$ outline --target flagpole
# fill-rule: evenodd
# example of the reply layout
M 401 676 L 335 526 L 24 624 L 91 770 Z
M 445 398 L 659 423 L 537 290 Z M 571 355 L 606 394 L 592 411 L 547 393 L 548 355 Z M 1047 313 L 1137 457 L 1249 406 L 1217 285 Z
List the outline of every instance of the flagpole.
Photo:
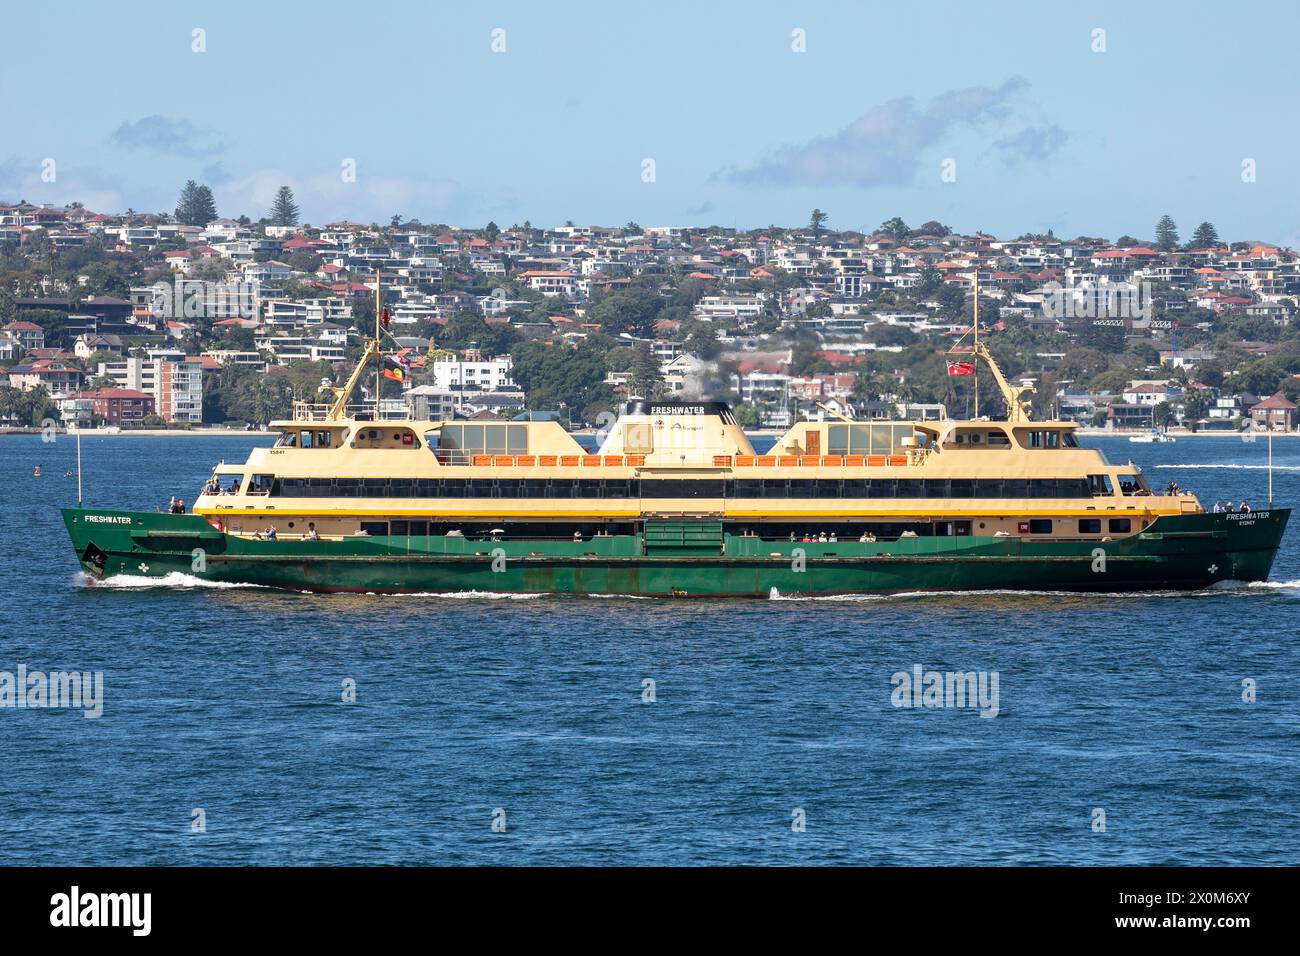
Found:
M 81 421 L 78 421 L 77 426 L 77 507 L 81 507 Z M 1269 481 L 1273 480 L 1273 473 L 1269 472 Z M 1269 500 L 1273 499 L 1273 493 L 1269 492 Z
M 378 354 L 381 350 L 381 267 L 377 265 L 375 272 L 376 283 L 374 315 L 375 321 L 375 347 Z M 379 422 L 381 418 L 381 411 L 380 398 L 382 383 L 383 361 L 381 355 L 376 354 L 375 403 L 375 421 Z
M 974 331 L 974 347 L 976 361 L 974 371 L 974 393 L 975 401 L 974 418 L 978 420 L 980 407 L 979 398 L 978 360 L 979 354 L 979 261 L 977 252 L 975 262 L 973 315 Z
M 1269 422 L 1269 430 L 1268 453 L 1269 457 L 1268 476 L 1268 497 L 1270 510 L 1273 505 L 1273 442 L 1272 437 L 1273 433 L 1271 419 Z

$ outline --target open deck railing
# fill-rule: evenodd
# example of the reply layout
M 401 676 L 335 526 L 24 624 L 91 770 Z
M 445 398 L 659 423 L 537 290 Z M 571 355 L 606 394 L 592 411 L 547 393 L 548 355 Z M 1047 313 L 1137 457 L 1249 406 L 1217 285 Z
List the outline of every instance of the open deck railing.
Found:
M 296 421 L 327 421 L 333 403 L 294 402 L 292 409 L 292 418 Z M 376 421 L 374 403 L 345 405 L 343 414 L 345 418 L 361 421 Z M 406 408 L 397 409 L 381 407 L 378 420 L 401 420 L 410 417 Z

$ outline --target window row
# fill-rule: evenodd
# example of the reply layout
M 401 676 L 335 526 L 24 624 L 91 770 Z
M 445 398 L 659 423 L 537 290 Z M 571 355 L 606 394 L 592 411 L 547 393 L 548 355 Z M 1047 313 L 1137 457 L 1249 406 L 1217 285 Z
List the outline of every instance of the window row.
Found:
M 1099 491 L 1088 479 L 766 479 L 746 478 L 720 479 L 446 478 L 410 479 L 280 478 L 275 480 L 270 494 L 283 497 L 434 498 L 716 498 L 741 499 L 836 498 L 1031 499 L 1088 498 Z

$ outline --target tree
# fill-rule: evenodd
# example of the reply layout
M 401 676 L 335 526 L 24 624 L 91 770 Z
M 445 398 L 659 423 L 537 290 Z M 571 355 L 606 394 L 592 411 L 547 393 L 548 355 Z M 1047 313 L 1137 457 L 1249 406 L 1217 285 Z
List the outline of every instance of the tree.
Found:
M 493 221 L 489 221 L 484 229 L 485 238 L 490 242 L 495 242 L 500 234 L 500 227 Z
M 932 220 L 924 223 L 911 232 L 918 235 L 945 237 L 951 235 L 951 228 L 937 221 Z
M 634 347 L 630 383 L 634 391 L 643 398 L 652 399 L 657 397 L 662 390 L 664 380 L 660 363 L 654 355 L 650 343 L 640 342 Z
M 175 212 L 175 217 L 181 224 L 195 226 L 205 226 L 217 218 L 217 212 L 212 192 L 208 186 L 198 184 L 193 180 L 188 180 L 182 191 Z
M 1166 252 L 1176 249 L 1179 243 L 1179 238 L 1175 222 L 1167 213 L 1161 217 L 1156 226 L 1155 244 L 1157 249 Z
M 1123 248 L 1130 248 L 1139 245 L 1139 240 L 1129 235 L 1125 234 L 1116 239 L 1115 246 Z
M 910 235 L 911 231 L 904 221 L 899 217 L 894 217 L 882 223 L 877 232 L 883 233 L 896 241 L 903 241 Z
M 1165 400 L 1156 404 L 1152 410 L 1153 423 L 1158 428 L 1163 429 L 1168 427 L 1172 420 L 1173 414 L 1170 403 Z
M 1189 244 L 1189 248 L 1196 249 L 1218 247 L 1221 241 L 1214 225 L 1207 221 L 1199 224 L 1196 228 Z
M 658 295 L 647 289 L 634 287 L 606 296 L 587 310 L 588 321 L 599 322 L 603 331 L 609 334 L 629 333 L 638 337 L 647 338 L 653 335 L 657 316 L 664 303 Z
M 292 189 L 286 185 L 282 185 L 278 190 L 270 212 L 271 223 L 278 226 L 296 226 L 299 221 L 299 207 L 295 201 Z
M 810 215 L 809 227 L 813 235 L 813 241 L 817 242 L 830 216 L 818 208 L 815 208 Z

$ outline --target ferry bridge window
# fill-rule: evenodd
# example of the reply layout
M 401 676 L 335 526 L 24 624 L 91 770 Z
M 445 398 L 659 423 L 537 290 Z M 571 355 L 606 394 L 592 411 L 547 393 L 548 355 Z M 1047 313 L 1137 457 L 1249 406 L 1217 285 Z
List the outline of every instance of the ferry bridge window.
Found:
M 1029 444 L 1029 448 L 1041 448 L 1054 449 L 1060 447 L 1060 432 L 1053 430 L 1036 430 L 1028 432 Z
M 296 447 L 298 434 L 295 432 L 285 432 L 276 443 L 278 447 Z
M 1002 431 L 989 431 L 987 434 L 987 444 L 992 447 L 1010 447 L 1011 441 L 1009 437 Z
M 308 430 L 303 430 L 300 434 L 300 447 L 306 449 L 313 447 L 313 433 Z

